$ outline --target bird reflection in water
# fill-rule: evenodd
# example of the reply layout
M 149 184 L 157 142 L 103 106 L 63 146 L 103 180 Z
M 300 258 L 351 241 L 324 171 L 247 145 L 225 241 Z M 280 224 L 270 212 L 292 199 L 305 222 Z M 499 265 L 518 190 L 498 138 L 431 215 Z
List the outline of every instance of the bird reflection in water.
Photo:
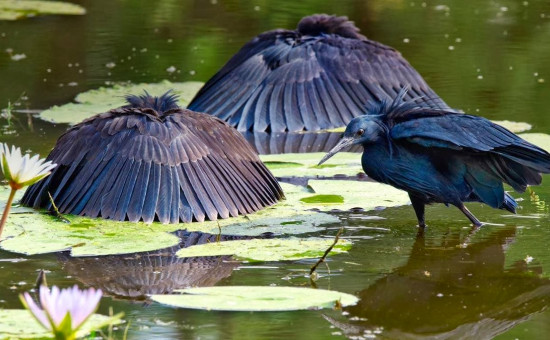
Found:
M 516 227 L 508 227 L 497 231 L 477 242 L 465 244 L 457 235 L 448 235 L 442 241 L 428 240 L 420 233 L 415 241 L 408 262 L 359 293 L 360 303 L 345 309 L 347 320 L 325 316 L 327 320 L 340 329 L 349 337 L 368 338 L 379 332 L 380 338 L 403 339 L 419 339 L 423 338 L 438 339 L 489 339 L 528 319 L 534 314 L 543 311 L 550 301 L 550 280 L 539 277 L 528 271 L 524 263 L 517 263 L 511 268 L 505 268 L 505 250 L 515 237 Z M 538 269 L 530 267 L 530 271 Z
M 134 300 L 147 300 L 147 295 L 156 294 L 167 294 L 176 289 L 203 286 L 213 286 L 221 280 L 230 276 L 233 270 L 239 265 L 239 261 L 234 261 L 231 256 L 219 256 L 180 258 L 175 255 L 178 250 L 187 247 L 212 242 L 247 239 L 252 237 L 218 235 L 196 232 L 178 231 L 177 236 L 181 238 L 180 244 L 162 250 L 132 254 L 92 257 L 73 258 L 66 253 L 61 253 L 59 257 L 65 271 L 84 284 L 97 288 L 101 288 L 105 294 L 120 298 L 128 298 Z

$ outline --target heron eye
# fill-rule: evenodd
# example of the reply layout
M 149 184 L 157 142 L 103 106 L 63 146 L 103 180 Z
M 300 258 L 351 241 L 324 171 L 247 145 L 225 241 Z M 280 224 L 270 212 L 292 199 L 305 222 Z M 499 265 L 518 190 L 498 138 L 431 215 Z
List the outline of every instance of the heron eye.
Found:
M 357 136 L 362 136 L 364 133 L 364 129 L 359 129 L 357 132 Z

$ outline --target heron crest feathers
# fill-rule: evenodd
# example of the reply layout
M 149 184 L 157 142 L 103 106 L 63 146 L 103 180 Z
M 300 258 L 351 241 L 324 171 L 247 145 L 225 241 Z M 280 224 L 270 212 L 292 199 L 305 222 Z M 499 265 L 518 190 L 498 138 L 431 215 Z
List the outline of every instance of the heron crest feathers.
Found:
M 179 109 L 177 102 L 179 96 L 175 94 L 170 90 L 160 96 L 153 96 L 149 94 L 145 89 L 144 94 L 140 95 L 126 95 L 125 98 L 128 103 L 127 108 L 151 109 L 156 111 L 157 113 L 162 114 L 170 110 Z
M 297 30 L 300 34 L 304 35 L 317 36 L 323 34 L 335 34 L 343 37 L 357 39 L 365 39 L 365 37 L 359 34 L 359 30 L 352 21 L 348 20 L 348 17 L 344 16 L 338 16 L 323 14 L 316 14 L 311 16 L 305 17 L 298 23 Z

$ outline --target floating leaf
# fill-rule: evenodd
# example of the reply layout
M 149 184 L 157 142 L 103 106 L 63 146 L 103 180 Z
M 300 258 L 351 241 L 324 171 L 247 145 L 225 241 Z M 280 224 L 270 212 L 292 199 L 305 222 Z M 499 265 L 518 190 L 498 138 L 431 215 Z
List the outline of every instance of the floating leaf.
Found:
M 409 204 L 410 200 L 406 192 L 385 184 L 375 182 L 365 181 L 329 180 L 310 180 L 309 185 L 315 193 L 299 199 L 302 207 L 311 209 L 328 210 L 336 209 L 341 210 L 349 210 L 353 208 L 361 208 L 365 210 L 372 210 L 378 207 L 391 207 Z
M 549 134 L 539 133 L 525 133 L 518 135 L 529 142 L 534 144 L 540 147 L 548 152 L 550 152 L 550 136 Z
M 328 194 L 324 195 L 320 194 L 322 195 L 316 195 L 305 197 L 300 199 L 301 202 L 309 204 L 343 204 L 344 202 L 344 197 L 340 195 L 332 195 Z
M 316 166 L 323 157 L 325 153 L 287 154 L 282 154 L 260 155 L 261 159 L 276 177 L 314 177 L 321 176 L 332 177 L 336 175 L 340 175 L 355 176 L 360 173 L 363 173 L 361 165 L 361 155 L 358 153 L 342 152 L 335 155 L 324 164 L 320 166 Z
M 306 239 L 298 238 L 286 238 L 284 239 L 262 239 L 240 240 L 209 243 L 193 246 L 179 250 L 176 255 L 183 258 L 187 257 L 210 256 L 233 255 L 238 259 L 252 261 L 274 261 L 295 260 L 307 258 L 314 258 L 322 256 L 328 247 L 333 243 L 333 239 L 315 238 L 310 238 Z M 341 239 L 332 249 L 331 254 L 336 254 L 345 252 L 352 247 L 349 241 Z
M 156 302 L 176 307 L 196 309 L 226 311 L 286 311 L 328 308 L 333 308 L 337 305 L 342 306 L 354 305 L 358 302 L 358 298 L 349 294 L 329 290 L 293 287 L 234 286 L 221 286 L 219 287 L 205 287 L 176 290 L 182 294 L 160 295 L 152 295 L 151 298 Z
M 363 181 L 323 180 L 310 180 L 309 184 L 313 191 L 294 185 L 281 183 L 287 199 L 278 204 L 250 215 L 215 221 L 165 225 L 157 223 L 150 224 L 123 222 L 74 216 L 67 216 L 73 223 L 67 224 L 52 216 L 25 208 L 9 216 L 0 247 L 7 250 L 28 255 L 70 250 L 73 256 L 84 256 L 118 254 L 156 250 L 176 245 L 179 239 L 167 232 L 183 229 L 214 234 L 256 236 L 267 232 L 277 235 L 286 235 L 316 232 L 319 226 L 339 222 L 338 216 L 312 211 L 310 209 L 327 210 L 348 210 L 356 207 L 370 210 L 379 207 L 389 207 L 407 204 L 409 200 L 406 193 L 385 184 Z M 0 202 L 7 200 L 8 190 L 0 190 Z
M 53 338 L 52 333 L 46 331 L 30 313 L 28 310 L 22 309 L 0 309 L 0 338 L 5 339 L 36 339 Z M 95 330 L 103 327 L 110 323 L 111 321 L 116 324 L 121 322 L 114 320 L 110 317 L 98 314 L 93 314 L 83 325 L 81 329 L 77 333 L 78 337 L 83 337 Z
M 118 222 L 100 219 L 95 219 L 73 216 L 68 216 L 72 223 L 68 224 L 63 222 L 52 216 L 37 213 L 10 214 L 0 245 L 5 250 L 30 255 L 70 250 L 73 256 L 83 256 L 121 254 L 155 250 L 173 246 L 179 243 L 179 238 L 162 230 L 163 225 L 157 224 L 152 226 L 141 223 Z
M 528 123 L 524 122 L 518 122 L 506 120 L 493 120 L 492 122 L 496 124 L 498 124 L 515 133 L 519 133 L 530 130 L 532 127 L 532 125 Z
M 86 9 L 79 5 L 71 3 L 58 1 L 21 0 L 0 0 L 0 20 L 16 20 L 39 15 L 50 15 L 54 14 L 65 15 L 82 15 L 86 13 Z
M 0 184 L 0 212 L 3 212 L 6 202 L 11 190 L 8 186 L 1 186 Z M 12 207 L 10 211 L 10 214 L 12 214 L 24 212 L 31 212 L 34 210 L 33 209 L 16 204 L 12 204 Z M 23 190 L 18 190 L 20 191 L 17 191 L 14 198 L 14 202 L 18 202 L 23 195 Z
M 175 94 L 179 96 L 179 106 L 186 106 L 198 90 L 202 87 L 203 83 L 199 82 L 194 82 L 172 83 L 166 80 L 159 83 L 147 84 L 130 84 L 124 85 L 120 84 L 107 88 L 102 87 L 98 89 L 92 90 L 79 94 L 75 99 L 76 103 L 70 103 L 63 105 L 53 107 L 40 113 L 39 118 L 56 123 L 62 123 L 75 124 L 96 114 L 105 112 L 111 109 L 119 107 L 126 104 L 124 97 L 129 94 L 142 94 L 144 90 L 153 95 L 160 95 L 170 90 Z
M 288 200 L 250 215 L 216 221 L 164 225 L 159 223 L 148 224 L 142 223 L 121 222 L 67 215 L 72 224 L 67 224 L 52 216 L 24 207 L 13 209 L 19 213 L 12 213 L 8 219 L 0 247 L 9 251 L 30 255 L 70 250 L 72 256 L 110 255 L 148 251 L 170 247 L 178 243 L 179 239 L 168 232 L 184 229 L 214 234 L 234 235 L 256 236 L 268 232 L 276 235 L 310 233 L 318 231 L 320 225 L 340 222 L 336 216 L 307 210 L 293 203 L 308 192 L 299 187 L 283 183 L 282 185 L 287 195 Z M 0 191 L 0 206 L 6 201 L 9 191 L 4 187 Z

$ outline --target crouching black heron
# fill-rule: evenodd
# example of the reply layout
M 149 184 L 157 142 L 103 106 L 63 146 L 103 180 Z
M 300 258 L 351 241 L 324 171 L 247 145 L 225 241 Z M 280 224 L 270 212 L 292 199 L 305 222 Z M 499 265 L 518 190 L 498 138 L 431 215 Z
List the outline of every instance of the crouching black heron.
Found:
M 435 108 L 450 109 L 426 83 L 418 72 L 393 48 L 368 39 L 346 18 L 319 14 L 305 17 L 299 22 L 296 30 L 278 29 L 262 33 L 243 46 L 203 87 L 188 106 L 192 110 L 209 113 L 227 122 L 241 131 L 295 132 L 304 130 L 313 131 L 344 126 L 352 119 L 364 113 L 364 107 L 368 102 L 396 96 L 401 88 L 407 85 L 412 86 L 405 99 L 414 99 L 420 105 Z
M 355 118 L 349 123 L 341 140 L 318 164 L 324 162 L 339 151 L 351 145 L 363 145 L 362 167 L 367 175 L 377 181 L 388 184 L 408 192 L 420 226 L 425 227 L 424 209 L 426 204 L 435 203 L 451 204 L 460 209 L 476 227 L 483 224 L 464 206 L 464 202 L 482 202 L 492 207 L 516 212 L 517 203 L 503 188 L 503 181 L 519 192 L 525 191 L 528 185 L 539 185 L 542 180 L 541 173 L 550 173 L 550 153 L 524 140 L 508 130 L 481 117 L 444 110 L 417 107 L 415 102 L 403 102 L 408 88 L 404 88 L 395 99 L 378 102 L 367 110 L 365 115 Z
M 50 193 L 60 212 L 118 220 L 171 223 L 211 220 L 250 213 L 275 203 L 284 196 L 278 183 L 240 133 L 219 119 L 209 115 L 180 108 L 176 103 L 176 96 L 167 93 L 157 98 L 147 94 L 140 96 L 127 96 L 128 105 L 92 117 L 71 128 L 59 138 L 53 150 L 47 158 L 58 165 L 48 178 L 30 187 L 23 196 L 21 203 L 37 208 L 51 208 Z

